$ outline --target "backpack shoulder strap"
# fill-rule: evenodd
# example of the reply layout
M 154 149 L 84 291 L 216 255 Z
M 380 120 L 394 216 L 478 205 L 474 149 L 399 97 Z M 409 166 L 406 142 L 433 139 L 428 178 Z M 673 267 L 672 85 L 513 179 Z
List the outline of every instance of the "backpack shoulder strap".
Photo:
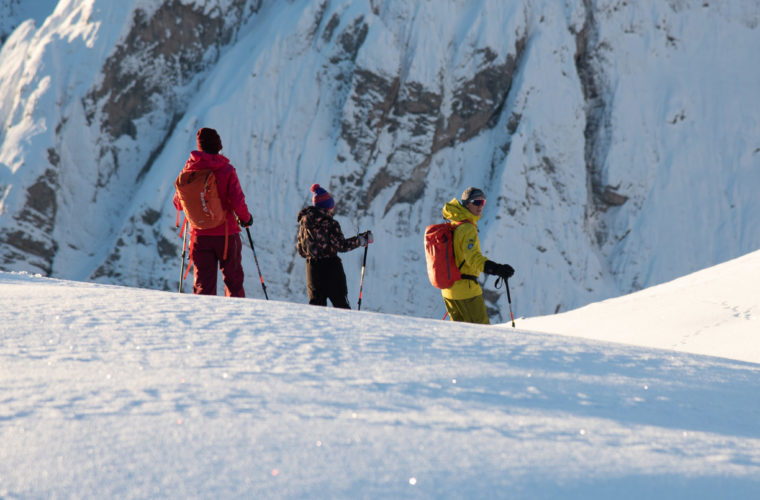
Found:
M 458 227 L 466 223 L 472 224 L 472 221 L 465 219 L 466 220 L 450 222 L 453 227 L 452 230 L 452 236 Z M 463 259 L 461 263 L 457 266 L 460 271 L 466 261 L 466 259 Z M 452 249 L 456 254 L 456 249 L 454 245 L 453 244 L 453 239 L 452 242 Z M 456 255 L 455 257 L 455 263 L 456 261 Z

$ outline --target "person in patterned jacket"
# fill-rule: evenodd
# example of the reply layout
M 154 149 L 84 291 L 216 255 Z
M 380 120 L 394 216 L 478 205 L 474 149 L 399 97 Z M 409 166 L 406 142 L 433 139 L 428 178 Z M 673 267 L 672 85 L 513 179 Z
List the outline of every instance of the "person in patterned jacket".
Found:
M 311 188 L 313 205 L 302 209 L 298 214 L 299 229 L 297 239 L 297 250 L 300 256 L 306 259 L 306 274 L 309 304 L 326 306 L 328 297 L 335 308 L 350 309 L 347 297 L 347 286 L 345 273 L 338 252 L 347 252 L 373 242 L 371 230 L 349 238 L 344 238 L 340 225 L 333 217 L 335 204 L 333 197 L 318 184 L 313 184 Z

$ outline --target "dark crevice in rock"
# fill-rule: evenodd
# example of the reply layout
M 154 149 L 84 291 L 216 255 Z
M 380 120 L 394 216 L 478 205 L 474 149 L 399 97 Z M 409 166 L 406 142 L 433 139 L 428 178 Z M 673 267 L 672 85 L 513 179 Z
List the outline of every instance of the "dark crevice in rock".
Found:
M 147 208 L 143 213 L 141 217 L 142 222 L 147 225 L 153 225 L 160 220 L 161 214 L 160 212 L 151 208 Z
M 610 107 L 606 99 L 604 76 L 602 72 L 595 71 L 606 47 L 599 40 L 593 2 L 589 0 L 584 0 L 585 16 L 582 28 L 575 33 L 576 45 L 575 62 L 586 106 L 586 126 L 584 130 L 585 145 L 584 149 L 588 198 L 585 210 L 585 223 L 589 234 L 593 236 L 597 246 L 602 247 L 608 238 L 608 229 L 602 214 L 611 207 L 622 205 L 627 201 L 627 197 L 604 185 L 604 166 L 610 142 Z
M 171 242 L 165 237 L 157 232 L 154 234 L 156 242 L 156 248 L 159 256 L 165 260 L 171 259 L 179 256 L 178 250 L 178 246 Z
M 622 194 L 616 193 L 617 189 L 604 184 L 604 166 L 610 143 L 610 105 L 607 101 L 609 93 L 605 89 L 604 73 L 597 70 L 606 47 L 604 43 L 599 41 L 593 3 L 589 0 L 583 0 L 586 14 L 581 30 L 575 33 L 576 43 L 575 61 L 586 105 L 586 126 L 584 131 L 585 143 L 585 158 L 589 199 L 586 205 L 586 214 L 587 222 L 594 221 L 597 225 L 595 230 L 597 242 L 601 245 L 606 238 L 606 230 L 603 222 L 596 216 L 612 207 L 624 204 L 628 198 Z
M 340 23 L 340 18 L 337 13 L 332 15 L 331 18 L 328 22 L 323 33 L 322 37 L 325 42 L 330 42 L 334 33 L 335 29 L 337 28 Z
M 51 274 L 53 260 L 58 250 L 58 243 L 51 237 L 58 209 L 56 193 L 59 188 L 57 172 L 49 167 L 27 190 L 26 201 L 21 211 L 14 217 L 17 229 L 7 232 L 0 237 L 0 244 L 9 247 L 9 251 L 2 252 L 6 255 L 5 262 L 9 264 L 12 262 L 25 261 L 39 268 L 47 275 Z
M 311 29 L 307 36 L 308 40 L 312 40 L 316 37 L 325 15 L 328 5 L 328 1 L 324 0 L 320 3 L 315 15 L 312 31 Z
M 413 100 L 414 106 L 409 106 L 405 109 L 398 107 L 398 113 L 402 115 L 416 110 L 422 115 L 416 120 L 413 135 L 422 135 L 421 131 L 429 131 L 432 123 L 434 130 L 429 148 L 420 162 L 412 169 L 411 174 L 403 180 L 385 207 L 385 214 L 397 203 L 412 203 L 421 197 L 425 188 L 425 181 L 433 155 L 442 149 L 471 140 L 485 130 L 494 128 L 498 123 L 511 90 L 514 73 L 523 55 L 527 38 L 521 37 L 515 42 L 515 53 L 507 55 L 505 63 L 497 65 L 492 64 L 498 57 L 490 48 L 484 48 L 477 52 L 484 66 L 472 79 L 465 81 L 454 91 L 452 109 L 448 116 L 442 116 L 440 108 L 442 100 L 441 96 L 431 93 L 415 92 L 418 98 Z M 416 126 L 422 127 L 418 132 Z
M 94 271 L 90 277 L 91 280 L 95 280 L 105 277 L 118 279 L 122 277 L 122 273 L 119 271 L 120 267 L 118 264 L 121 258 L 121 253 L 120 249 L 124 247 L 125 243 L 123 239 L 119 238 L 116 243 L 116 245 L 112 252 L 103 264 L 102 264 Z
M 365 41 L 369 30 L 369 26 L 365 21 L 363 16 L 359 16 L 339 34 L 337 41 L 340 48 L 329 60 L 333 64 L 338 64 L 347 62 L 355 63 L 358 52 Z M 334 16 L 328 24 L 328 31 L 330 31 L 330 39 L 332 36 L 332 31 L 337 25 L 333 26 L 333 20 L 337 20 L 338 25 L 340 19 Z M 352 76 L 352 72 L 343 75 L 344 78 L 348 79 Z
M 359 16 L 348 29 L 343 32 L 339 40 L 344 52 L 351 61 L 355 61 L 359 50 L 365 41 L 369 29 L 368 25 L 364 20 L 364 16 Z
M 388 80 L 369 71 L 359 69 L 354 72 L 353 78 L 354 92 L 352 97 L 357 107 L 363 110 L 362 116 L 354 116 L 355 120 L 351 122 L 344 121 L 341 125 L 341 135 L 349 146 L 354 159 L 363 164 L 368 163 L 374 152 L 380 131 L 385 128 L 393 131 L 398 127 L 398 121 L 390 114 L 397 101 L 400 87 L 399 79 Z

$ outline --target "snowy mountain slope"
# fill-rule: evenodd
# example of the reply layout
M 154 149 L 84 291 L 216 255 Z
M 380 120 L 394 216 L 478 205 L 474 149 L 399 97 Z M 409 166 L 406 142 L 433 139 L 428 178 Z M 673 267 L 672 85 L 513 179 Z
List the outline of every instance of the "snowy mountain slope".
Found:
M 703 354 L 760 363 L 760 251 L 747 255 L 705 270 L 629 295 L 592 304 L 566 313 L 518 320 L 521 328 L 567 335 Z
M 9 186 L 3 199 L 4 221 L 14 230 L 6 231 L 0 239 L 10 251 L 9 263 L 19 259 L 52 274 L 55 258 L 61 259 L 67 276 L 94 277 L 122 230 L 124 217 L 128 218 L 142 171 L 170 127 L 173 117 L 188 100 L 195 79 L 210 66 L 235 33 L 239 23 L 255 13 L 247 2 L 203 2 L 202 6 L 193 3 L 62 1 L 38 32 L 18 32 L 6 42 L 2 55 L 4 68 L 19 68 L 8 81 L 15 99 L 4 106 L 2 116 L 7 116 L 2 138 L 5 185 Z M 141 221 L 154 222 L 159 213 L 140 213 Z M 159 238 L 157 254 L 166 255 L 166 243 Z M 30 154 L 24 154 L 24 142 L 30 142 Z
M 258 300 L 205 297 L 0 273 L 0 469 L 0 495 L 4 498 L 54 497 L 185 498 L 613 498 L 755 498 L 760 492 L 760 417 L 758 364 L 516 330 Z M 592 312 L 587 316 L 590 330 L 599 325 Z M 697 307 L 685 294 L 684 307 Z
M 77 279 L 162 289 L 176 289 L 181 243 L 173 227 L 172 182 L 193 145 L 198 126 L 216 126 L 239 174 L 255 216 L 254 238 L 271 297 L 304 302 L 303 263 L 294 253 L 295 215 L 309 199 L 308 186 L 317 181 L 338 197 L 338 217 L 348 235 L 372 227 L 377 239 L 369 254 L 364 304 L 371 310 L 430 317 L 443 315 L 438 292 L 426 283 L 420 240 L 425 225 L 439 221 L 441 206 L 469 185 L 485 186 L 490 200 L 480 227 L 485 254 L 518 268 L 513 287 L 517 315 L 548 314 L 659 283 L 760 248 L 760 230 L 751 217 L 760 207 L 754 192 L 760 183 L 758 130 L 760 69 L 753 63 L 760 36 L 757 2 L 650 1 L 482 2 L 215 1 L 141 0 L 114 3 L 95 0 L 63 0 L 41 28 L 25 25 L 7 39 L 0 53 L 0 114 L 5 122 L 0 134 L 0 268 Z M 358 293 L 360 254 L 345 256 L 351 297 Z M 505 300 L 488 285 L 486 296 L 493 318 L 505 319 Z M 257 278 L 248 252 L 246 288 L 257 297 Z
M 37 26 L 41 26 L 47 17 L 53 12 L 58 0 L 35 0 L 35 2 L 19 0 L 0 0 L 0 12 L 2 12 L 2 16 L 0 16 L 0 45 L 3 44 L 8 37 L 19 25 L 30 20 Z
M 615 91 L 604 94 L 608 111 L 603 135 L 609 142 L 600 161 L 602 185 L 614 186 L 617 193 L 627 195 L 629 201 L 605 219 L 607 231 L 602 246 L 606 255 L 620 257 L 609 259 L 618 284 L 635 288 L 650 286 L 739 256 L 760 248 L 753 219 L 760 208 L 760 199 L 752 194 L 760 184 L 759 100 L 743 93 L 756 83 L 760 69 L 739 62 L 752 60 L 760 22 L 760 4 L 754 1 L 724 2 L 661 2 L 652 10 L 607 8 L 603 14 L 618 22 L 599 22 L 599 42 L 609 48 L 600 51 L 600 57 L 616 58 L 603 72 L 604 86 Z M 706 19 L 736 27 L 725 31 L 710 29 Z M 630 132 L 641 124 L 640 134 Z M 730 245 L 739 251 L 726 251 Z

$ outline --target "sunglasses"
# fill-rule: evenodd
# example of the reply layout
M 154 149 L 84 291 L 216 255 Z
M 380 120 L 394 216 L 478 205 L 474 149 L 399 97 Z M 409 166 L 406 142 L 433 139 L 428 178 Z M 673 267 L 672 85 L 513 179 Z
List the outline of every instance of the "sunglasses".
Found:
M 482 199 L 477 199 L 475 200 L 471 200 L 467 202 L 475 206 L 484 206 L 486 202 L 486 200 Z

